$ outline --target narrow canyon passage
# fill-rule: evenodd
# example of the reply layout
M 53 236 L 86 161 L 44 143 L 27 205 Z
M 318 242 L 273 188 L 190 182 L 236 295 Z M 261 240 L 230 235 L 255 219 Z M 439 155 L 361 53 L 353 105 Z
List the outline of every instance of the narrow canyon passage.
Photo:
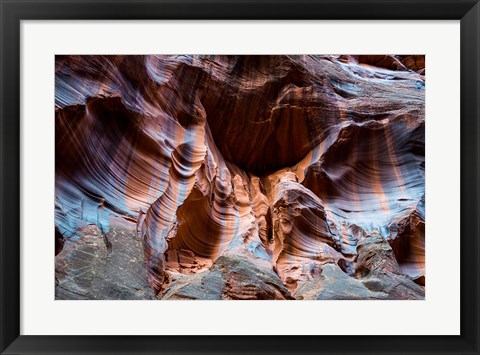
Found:
M 298 299 L 425 299 L 425 64 L 423 56 L 274 55 L 230 56 L 181 55 L 137 56 L 56 56 L 55 99 L 55 145 L 56 151 L 55 192 L 56 299 Z

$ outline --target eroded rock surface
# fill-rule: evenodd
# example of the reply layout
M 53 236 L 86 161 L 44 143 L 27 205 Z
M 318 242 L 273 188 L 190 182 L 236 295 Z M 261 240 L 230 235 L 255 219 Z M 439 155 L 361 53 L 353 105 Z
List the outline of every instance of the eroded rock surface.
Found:
M 201 299 L 218 300 L 222 299 L 231 300 L 280 300 L 293 299 L 289 291 L 282 283 L 278 275 L 272 270 L 271 265 L 264 263 L 259 264 L 244 255 L 228 253 L 218 258 L 209 270 L 192 275 L 172 274 L 174 279 L 170 283 L 168 290 L 163 297 L 163 299 Z
M 424 56 L 306 56 L 206 56 L 57 56 L 55 101 L 56 143 L 55 244 L 58 298 L 75 299 L 157 298 L 170 299 L 424 299 L 425 289 L 425 65 Z
M 55 279 L 56 283 L 55 296 L 56 300 L 75 299 L 101 299 L 117 300 L 154 299 L 155 295 L 148 284 L 141 243 L 135 236 L 132 229 L 122 223 L 118 226 L 111 228 L 109 232 L 103 235 L 97 226 L 90 225 L 79 231 L 79 239 L 75 241 L 73 239 L 67 240 L 61 253 L 55 258 Z

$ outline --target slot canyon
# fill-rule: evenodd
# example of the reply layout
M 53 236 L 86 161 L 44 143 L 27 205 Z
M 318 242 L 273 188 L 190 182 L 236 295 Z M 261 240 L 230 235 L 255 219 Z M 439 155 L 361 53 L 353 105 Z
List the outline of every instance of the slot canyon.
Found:
M 420 300 L 425 298 L 425 60 L 423 55 L 156 55 L 94 56 L 56 55 L 55 64 L 55 299 L 268 300 Z

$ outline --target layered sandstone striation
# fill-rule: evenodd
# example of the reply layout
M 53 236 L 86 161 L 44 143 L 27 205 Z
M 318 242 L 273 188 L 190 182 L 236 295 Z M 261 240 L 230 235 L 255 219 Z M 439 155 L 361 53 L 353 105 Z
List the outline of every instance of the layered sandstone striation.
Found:
M 149 299 L 424 299 L 425 290 L 425 67 L 424 56 L 206 56 L 163 55 L 157 56 L 56 56 L 55 125 L 56 162 L 55 209 L 56 296 L 60 299 Z

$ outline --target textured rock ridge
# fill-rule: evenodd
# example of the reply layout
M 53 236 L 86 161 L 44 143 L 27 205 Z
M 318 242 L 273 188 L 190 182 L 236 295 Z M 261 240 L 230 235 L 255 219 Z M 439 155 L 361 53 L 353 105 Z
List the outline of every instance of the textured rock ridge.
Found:
M 149 299 L 423 299 L 425 294 L 425 57 L 417 55 L 350 56 L 346 55 L 246 56 L 162 55 L 158 56 L 55 56 L 55 139 L 56 149 L 55 214 L 56 294 L 57 299 Z

